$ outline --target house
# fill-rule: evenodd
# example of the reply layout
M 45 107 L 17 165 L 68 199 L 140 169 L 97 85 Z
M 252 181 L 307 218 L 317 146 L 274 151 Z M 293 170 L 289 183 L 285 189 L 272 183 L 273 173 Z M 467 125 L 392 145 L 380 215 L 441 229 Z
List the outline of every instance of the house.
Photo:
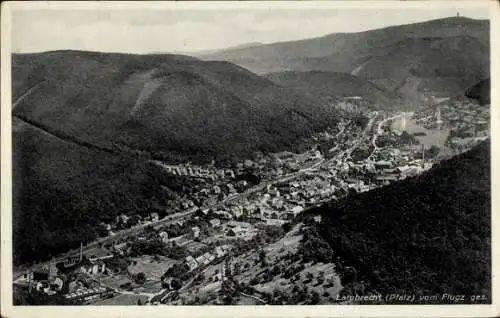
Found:
M 72 280 L 68 285 L 68 291 L 69 293 L 73 293 L 77 291 L 76 290 L 84 288 L 83 284 L 78 280 Z
M 235 193 L 237 192 L 233 184 L 229 183 L 227 184 L 226 185 L 227 191 L 230 193 Z
M 222 257 L 226 255 L 226 251 L 225 250 L 224 251 L 222 247 L 218 246 L 217 246 L 215 250 L 215 252 L 217 256 L 218 257 Z
M 240 226 L 234 226 L 236 227 L 232 227 L 231 230 L 235 235 L 239 235 L 243 230 L 244 229 Z
M 269 200 L 271 199 L 271 195 L 267 193 L 265 193 L 262 198 L 261 202 L 264 203 L 265 203 Z
M 219 186 L 215 185 L 212 189 L 212 192 L 215 194 L 220 194 L 221 192 L 221 188 Z
M 232 179 L 236 178 L 235 177 L 235 174 L 233 170 L 229 169 L 226 169 L 225 172 L 226 177 L 228 177 Z
M 191 229 L 195 238 L 198 238 L 200 235 L 200 228 L 197 226 L 193 227 Z
M 195 260 L 198 263 L 196 264 L 203 265 L 205 258 L 203 255 L 198 256 Z
M 392 163 L 392 162 L 385 160 L 380 160 L 374 163 L 374 164 L 377 170 L 378 169 L 391 168 L 393 164 Z
M 241 180 L 237 182 L 237 186 L 240 187 L 244 187 L 248 186 L 248 181 L 244 180 Z
M 231 212 L 235 218 L 239 217 L 239 216 L 243 215 L 242 207 L 240 206 L 234 206 L 232 207 L 231 208 Z
M 190 269 L 190 272 L 198 267 L 198 262 L 190 255 L 186 257 L 186 263 Z
M 80 267 L 80 271 L 83 273 L 94 275 L 100 273 L 104 273 L 106 269 L 106 265 L 104 262 L 100 262 L 98 263 L 87 265 L 83 265 Z
M 214 227 L 218 227 L 222 224 L 221 223 L 219 219 L 211 219 L 210 222 L 213 228 Z
M 111 231 L 112 229 L 112 228 L 111 224 L 107 224 L 107 223 L 102 222 L 99 224 L 107 230 L 107 231 Z
M 286 221 L 277 219 L 266 219 L 266 225 L 273 226 L 280 226 L 287 222 Z
M 34 279 L 34 272 L 30 271 L 24 273 L 23 274 L 19 279 L 19 280 L 24 281 L 33 281 Z
M 114 257 L 114 255 L 110 252 L 107 250 L 103 248 L 95 248 L 85 254 L 90 254 L 90 256 L 88 256 L 88 259 L 92 262 L 96 262 L 94 261 L 109 259 Z
M 298 205 L 294 206 L 291 210 L 291 211 L 293 214 L 295 216 L 302 212 L 304 209 L 301 205 Z
M 117 217 L 117 221 L 119 222 L 121 221 L 123 223 L 127 223 L 127 221 L 131 218 L 126 215 L 122 214 L 121 215 Z
M 224 176 L 226 175 L 225 170 L 217 170 L 216 173 L 217 176 L 222 179 L 226 177 Z
M 198 263 L 201 263 L 205 265 L 209 265 L 215 258 L 215 256 L 208 252 L 205 253 L 197 258 Z
M 56 287 L 56 290 L 59 291 L 61 290 L 64 284 L 64 282 L 60 277 L 56 277 L 56 278 L 53 283 Z
M 125 242 L 118 244 L 114 244 L 113 246 L 113 250 L 117 252 L 122 255 L 124 255 L 125 251 L 127 247 L 127 243 Z
M 386 185 L 390 184 L 390 183 L 398 180 L 398 177 L 394 175 L 386 175 L 384 176 L 380 176 L 376 177 L 375 182 L 378 185 Z
M 155 212 L 150 214 L 151 220 L 153 222 L 157 222 L 159 221 L 159 217 L 158 213 Z
M 49 288 L 49 284 L 48 281 L 39 281 L 36 285 L 35 287 L 36 291 L 43 292 L 45 292 L 45 289 L 48 288 Z
M 214 261 L 216 258 L 216 256 L 210 253 L 209 254 L 208 258 L 210 262 Z
M 274 188 L 270 188 L 268 191 L 269 195 L 272 197 L 279 197 L 280 195 L 280 191 L 278 189 Z
M 101 286 L 102 287 L 90 288 L 92 289 L 84 288 L 80 289 L 72 293 L 68 294 L 64 296 L 67 300 L 74 302 L 83 303 L 87 303 L 96 301 L 100 299 L 107 298 L 111 297 L 113 295 L 113 291 Z
M 184 209 L 187 209 L 194 206 L 194 202 L 192 200 L 188 200 L 186 201 L 185 201 L 181 203 L 181 207 Z
M 383 168 L 381 172 L 386 175 L 390 174 L 394 174 L 399 173 L 399 170 L 396 168 L 392 169 L 394 168 Z
M 291 191 L 290 194 L 290 198 L 294 200 L 298 199 L 300 192 L 298 191 Z
M 246 222 L 231 221 L 226 224 L 231 228 L 233 228 L 240 227 L 245 229 L 249 229 L 251 226 L 250 224 Z
M 298 189 L 300 187 L 299 183 L 295 182 L 291 183 L 290 184 L 290 188 L 294 188 Z
M 277 209 L 281 209 L 283 206 L 283 201 L 281 199 L 277 198 L 274 198 L 271 200 L 271 204 L 270 204 L 273 208 Z
M 256 212 L 258 208 L 255 204 L 248 204 L 243 207 L 243 212 L 247 214 L 252 214 Z
M 226 219 L 232 219 L 232 214 L 226 211 L 222 210 L 217 210 L 219 211 L 215 211 L 214 214 L 221 218 Z
M 161 240 L 163 243 L 167 243 L 169 242 L 168 233 L 164 231 L 163 231 L 159 233 L 159 236 Z
M 251 160 L 247 159 L 248 160 L 245 160 L 243 164 L 245 168 L 249 168 L 253 166 L 254 164 L 255 163 Z

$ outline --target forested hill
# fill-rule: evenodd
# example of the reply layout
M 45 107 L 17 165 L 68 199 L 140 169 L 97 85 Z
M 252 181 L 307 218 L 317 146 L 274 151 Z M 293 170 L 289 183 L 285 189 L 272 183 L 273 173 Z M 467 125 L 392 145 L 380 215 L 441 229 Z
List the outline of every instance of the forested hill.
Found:
M 368 192 L 351 195 L 343 201 L 318 208 L 324 219 L 317 230 L 320 236 L 329 243 L 335 255 L 340 257 L 345 266 L 353 266 L 358 278 L 343 283 L 346 294 L 378 292 L 383 294 L 394 293 L 422 295 L 438 294 L 491 295 L 491 281 L 490 170 L 490 143 L 483 143 L 470 151 L 440 164 L 423 175 Z
M 91 242 L 101 235 L 107 235 L 107 231 L 101 226 L 101 222 L 111 223 L 118 214 L 135 214 L 144 215 L 149 213 L 159 206 L 166 206 L 177 193 L 188 192 L 189 182 L 170 177 L 148 164 L 146 158 L 139 158 L 126 153 L 118 154 L 77 142 L 69 138 L 64 139 L 14 117 L 12 123 L 13 163 L 13 216 L 13 260 L 15 265 L 47 259 L 57 254 L 79 246 L 81 242 Z
M 270 152 L 295 149 L 302 139 L 329 126 L 335 126 L 337 115 L 332 108 L 294 91 L 280 86 L 230 62 L 202 61 L 188 56 L 165 54 L 140 55 L 75 51 L 55 51 L 32 54 L 14 54 L 12 58 L 13 96 L 13 114 L 36 124 L 103 148 L 110 148 L 117 144 L 163 156 L 165 160 L 209 162 L 213 159 L 247 158 L 256 151 Z

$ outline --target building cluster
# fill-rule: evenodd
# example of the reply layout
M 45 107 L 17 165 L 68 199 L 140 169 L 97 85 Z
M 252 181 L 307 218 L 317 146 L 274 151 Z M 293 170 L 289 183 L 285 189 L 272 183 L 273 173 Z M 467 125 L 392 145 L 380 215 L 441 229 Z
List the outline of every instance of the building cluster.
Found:
M 223 246 L 218 246 L 211 252 L 206 252 L 202 254 L 195 258 L 191 255 L 189 255 L 185 258 L 185 262 L 189 269 L 191 271 L 195 270 L 202 266 L 208 266 L 217 259 L 220 259 L 227 255 L 231 248 L 231 245 L 221 245 Z
M 99 287 L 90 288 L 82 287 L 77 289 L 73 292 L 64 295 L 65 299 L 74 303 L 82 304 L 86 304 L 100 300 L 108 298 L 113 297 L 115 293 L 110 289 L 101 286 Z
M 37 292 L 52 296 L 59 294 L 72 304 L 86 304 L 101 299 L 114 296 L 114 291 L 104 287 L 90 277 L 100 273 L 105 273 L 107 269 L 104 260 L 112 258 L 114 254 L 95 252 L 91 256 L 83 255 L 82 246 L 78 255 L 71 255 L 60 260 L 52 260 L 34 267 L 23 273 L 15 282 L 26 286 L 31 293 L 34 289 Z
M 166 164 L 161 161 L 155 160 L 153 163 L 161 167 L 166 171 L 171 174 L 179 176 L 182 176 L 208 179 L 213 181 L 219 179 L 235 179 L 235 172 L 231 169 L 217 169 L 212 167 L 210 168 L 205 168 L 189 164 L 185 164 L 173 165 Z

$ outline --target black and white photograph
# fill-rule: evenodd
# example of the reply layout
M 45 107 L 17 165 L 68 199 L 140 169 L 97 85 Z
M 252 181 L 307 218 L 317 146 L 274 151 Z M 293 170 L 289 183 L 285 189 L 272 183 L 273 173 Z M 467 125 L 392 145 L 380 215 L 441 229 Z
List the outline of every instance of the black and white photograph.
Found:
M 289 305 L 313 308 L 324 305 L 432 305 L 493 305 L 491 121 L 492 51 L 492 27 L 498 8 L 494 3 L 461 1 L 438 4 L 382 1 L 358 6 L 322 2 L 315 5 L 290 2 L 249 4 L 164 2 L 129 6 L 125 3 L 60 3 L 50 2 L 8 3 L 9 51 L 2 51 L 2 72 L 8 72 L 7 101 L 2 103 L 2 121 L 9 119 L 10 164 L 7 182 L 12 182 L 9 196 L 11 213 L 2 213 L 2 227 L 10 230 L 8 240 L 2 236 L 2 272 L 8 267 L 9 282 L 2 281 L 12 310 L 29 306 L 92 306 L 96 312 L 107 306 L 133 306 L 134 310 L 191 306 L 250 306 L 270 308 Z

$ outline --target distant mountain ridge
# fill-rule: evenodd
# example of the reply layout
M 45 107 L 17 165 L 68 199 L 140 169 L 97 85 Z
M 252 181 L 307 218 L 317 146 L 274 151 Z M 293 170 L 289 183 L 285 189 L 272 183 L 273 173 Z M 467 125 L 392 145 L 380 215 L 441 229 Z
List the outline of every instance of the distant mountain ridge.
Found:
M 190 51 L 182 52 L 182 54 L 190 55 L 192 56 L 196 56 L 216 53 L 222 50 L 223 50 L 244 49 L 259 46 L 264 44 L 260 42 L 251 42 L 247 43 L 244 43 L 237 45 L 221 49 L 204 50 L 198 51 Z
M 182 55 L 140 55 L 70 51 L 58 51 L 36 54 L 13 55 L 13 101 L 20 99 L 13 112 L 31 120 L 94 144 L 107 147 L 118 144 L 137 149 L 161 153 L 174 158 L 187 158 L 205 160 L 247 156 L 256 151 L 274 151 L 293 148 L 305 137 L 318 130 L 335 125 L 337 118 L 335 111 L 311 98 L 307 98 L 291 89 L 284 88 L 243 68 L 228 62 L 212 61 L 208 62 Z
M 368 79 L 380 87 L 403 96 L 409 100 L 420 101 L 431 95 L 453 95 L 476 83 L 481 79 L 489 76 L 489 20 L 477 20 L 461 17 L 453 17 L 356 33 L 336 33 L 317 38 L 263 45 L 244 49 L 230 49 L 199 57 L 208 60 L 227 60 L 242 66 L 259 74 L 287 71 L 324 71 L 348 73 Z

